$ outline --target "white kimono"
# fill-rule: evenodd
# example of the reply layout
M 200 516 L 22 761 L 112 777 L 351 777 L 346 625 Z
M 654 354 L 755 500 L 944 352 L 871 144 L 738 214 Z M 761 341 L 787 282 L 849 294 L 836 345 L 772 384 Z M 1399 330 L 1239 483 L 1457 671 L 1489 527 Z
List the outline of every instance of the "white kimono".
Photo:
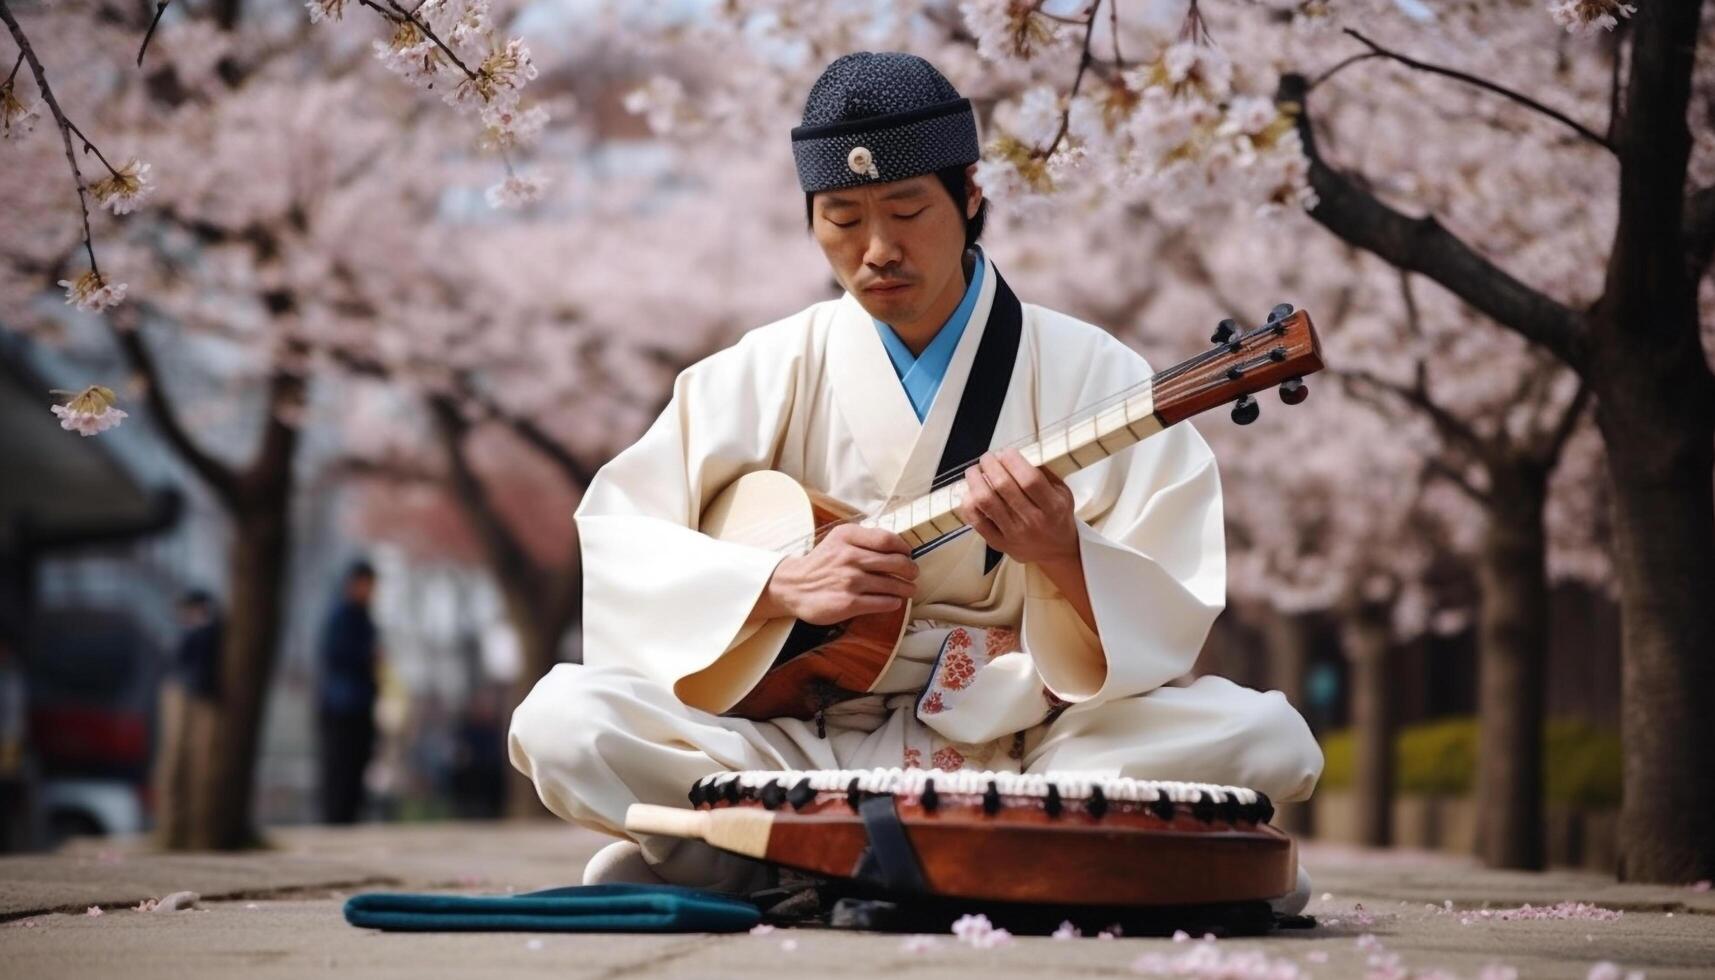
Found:
M 1085 578 L 1097 625 L 1093 632 L 1043 572 L 1007 558 L 984 574 L 985 541 L 972 532 L 923 555 L 908 636 L 873 693 L 828 708 L 826 739 L 808 722 L 788 718 L 762 722 L 722 716 L 765 672 L 777 647 L 748 616 L 783 554 L 716 540 L 694 530 L 705 505 L 741 473 L 775 468 L 870 514 L 929 489 L 992 307 L 998 274 L 991 266 L 933 404 L 920 424 L 868 314 L 850 294 L 758 329 L 678 375 L 669 405 L 641 439 L 601 468 L 576 512 L 584 563 L 584 664 L 555 666 L 516 711 L 508 738 L 512 762 L 533 779 L 546 806 L 563 818 L 620 835 L 630 802 L 682 805 L 694 780 L 719 770 L 908 767 L 1029 771 L 1090 770 L 1141 778 L 1196 780 L 1249 786 L 1283 802 L 1307 798 L 1321 770 L 1322 754 L 1302 719 L 1278 692 L 1258 693 L 1211 676 L 1182 687 L 1164 685 L 1188 673 L 1226 594 L 1221 489 L 1213 455 L 1191 424 L 1181 423 L 1071 476 Z M 1145 360 L 1098 327 L 1025 303 L 1018 352 L 992 445 L 1012 445 L 1150 377 Z M 703 847 L 651 838 L 640 841 L 656 871 L 680 883 L 741 890 L 756 871 Z

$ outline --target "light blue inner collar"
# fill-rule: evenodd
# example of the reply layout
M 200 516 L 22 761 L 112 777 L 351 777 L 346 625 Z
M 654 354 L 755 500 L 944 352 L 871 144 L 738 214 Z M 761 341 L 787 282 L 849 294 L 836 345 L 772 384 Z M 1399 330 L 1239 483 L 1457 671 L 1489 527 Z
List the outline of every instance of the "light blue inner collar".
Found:
M 985 264 L 981 249 L 976 249 L 971 279 L 960 303 L 920 356 L 915 356 L 889 325 L 878 319 L 874 321 L 879 335 L 916 415 L 920 422 L 926 417 L 974 308 L 982 283 Z

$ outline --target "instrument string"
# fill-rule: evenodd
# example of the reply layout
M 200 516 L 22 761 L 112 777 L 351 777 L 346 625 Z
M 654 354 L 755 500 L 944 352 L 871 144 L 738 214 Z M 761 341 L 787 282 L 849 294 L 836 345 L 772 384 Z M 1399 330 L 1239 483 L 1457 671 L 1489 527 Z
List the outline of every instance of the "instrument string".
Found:
M 1062 427 L 1069 428 L 1133 397 L 1148 386 L 1152 391 L 1154 404 L 1201 395 L 1231 382 L 1222 374 L 1200 376 L 1202 380 L 1181 380 L 1185 374 L 1219 357 L 1233 353 L 1235 343 L 1240 353 L 1247 342 L 1265 334 L 1278 334 L 1275 325 L 1265 325 L 1227 343 L 1203 352 L 1130 387 L 1047 425 L 1037 427 L 1033 435 L 1023 437 L 1002 448 L 1018 448 L 1042 442 L 1043 432 L 1052 433 Z M 829 521 L 814 527 L 810 532 L 774 550 L 792 552 L 801 552 L 839 525 L 862 522 L 878 515 L 863 514 Z M 927 491 L 933 491 L 942 480 L 962 473 L 981 459 L 981 455 L 951 466 L 930 479 Z M 881 508 L 881 514 L 890 509 L 896 500 L 920 498 L 922 493 L 908 491 L 896 494 Z M 766 529 L 788 526 L 795 522 L 791 517 L 759 527 Z M 962 532 L 955 531 L 948 534 L 948 539 Z
M 833 529 L 844 524 L 860 523 L 877 515 L 861 514 L 849 517 L 839 518 L 814 526 L 811 531 L 772 550 L 790 553 L 801 553 Z M 1218 376 L 1213 380 L 1165 385 L 1155 393 L 1157 402 L 1202 394 L 1228 383 L 1224 377 Z M 1026 436 L 1004 448 L 1019 448 L 1040 442 L 1044 432 L 1052 433 L 1057 428 L 1070 422 L 1083 421 L 1089 416 L 1100 412 L 1105 402 L 1093 408 L 1083 409 L 1059 421 L 1036 429 L 1034 436 Z M 752 527 L 752 534 L 787 528 L 796 522 L 795 518 L 787 517 Z M 954 465 L 932 480 L 931 487 L 943 477 L 959 474 L 979 460 L 979 456 L 960 464 Z M 1141 383 L 1106 401 L 1115 403 L 1131 398 L 1141 390 L 1145 383 Z M 914 499 L 921 495 L 907 492 L 897 494 L 880 510 L 885 514 L 895 500 Z M 950 538 L 962 532 L 954 530 L 945 537 Z M 1175 379 L 1184 371 L 1177 371 Z
M 1232 340 L 1201 352 L 1140 382 L 1046 425 L 1038 426 L 1032 434 L 1024 436 L 1001 448 L 1021 449 L 1043 441 L 1044 433 L 1054 434 L 1090 420 L 1105 411 L 1133 398 L 1147 387 L 1152 391 L 1154 404 L 1200 395 L 1229 383 L 1224 375 L 1202 375 L 1200 380 L 1182 381 L 1186 374 L 1221 357 L 1243 352 L 1250 342 L 1266 335 L 1280 336 L 1283 332 L 1279 325 L 1271 323 L 1260 326 Z M 891 509 L 900 501 L 913 500 L 938 488 L 941 483 L 961 474 L 981 459 L 980 455 L 950 466 L 930 478 L 926 486 L 920 484 L 894 493 L 875 515 L 863 514 L 831 520 L 815 526 L 806 534 L 773 549 L 790 553 L 803 551 L 833 529 L 843 524 L 860 523 Z M 798 523 L 795 517 L 788 516 L 750 528 L 756 536 Z M 962 533 L 956 530 L 933 543 L 938 543 Z M 1127 410 L 1127 424 L 1135 422 Z

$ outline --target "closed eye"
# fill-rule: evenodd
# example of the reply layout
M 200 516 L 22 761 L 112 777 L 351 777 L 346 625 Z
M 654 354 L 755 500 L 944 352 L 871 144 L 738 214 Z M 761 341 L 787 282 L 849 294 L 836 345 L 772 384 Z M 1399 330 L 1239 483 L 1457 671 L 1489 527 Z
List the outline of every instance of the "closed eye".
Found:
M 859 222 L 855 219 L 847 222 L 841 222 L 830 219 L 825 219 L 831 224 L 839 228 L 849 228 L 853 227 Z
M 927 206 L 909 214 L 895 215 L 896 220 L 910 220 L 920 215 L 927 210 Z

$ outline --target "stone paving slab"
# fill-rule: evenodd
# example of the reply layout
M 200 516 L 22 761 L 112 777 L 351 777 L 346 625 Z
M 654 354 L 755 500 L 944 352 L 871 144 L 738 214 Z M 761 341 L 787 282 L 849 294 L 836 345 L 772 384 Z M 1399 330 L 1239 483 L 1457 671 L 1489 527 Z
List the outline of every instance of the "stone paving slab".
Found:
M 1598 873 L 1557 869 L 1544 873 L 1489 870 L 1472 859 L 1419 851 L 1379 851 L 1348 846 L 1311 844 L 1301 848 L 1301 861 L 1316 879 L 1316 893 L 1332 890 L 1360 901 L 1366 896 L 1389 901 L 1439 905 L 1450 899 L 1459 907 L 1550 905 L 1565 900 L 1583 901 L 1614 909 L 1645 911 L 1683 911 L 1715 916 L 1715 892 L 1687 887 L 1624 883 Z
M 1057 941 L 1030 937 L 996 949 L 973 949 L 946 937 L 927 953 L 907 952 L 901 937 L 813 930 L 778 930 L 767 936 L 714 936 L 462 934 L 385 934 L 349 928 L 340 918 L 337 898 L 215 903 L 209 910 L 171 913 L 111 912 L 99 917 L 57 915 L 0 926 L 0 976 L 44 978 L 117 976 L 140 980 L 235 976 L 257 978 L 339 974 L 376 978 L 469 975 L 576 978 L 667 977 L 748 978 L 772 975 L 921 978 L 982 976 L 991 980 L 1053 976 L 1134 976 L 1133 963 L 1142 955 L 1182 956 L 1198 944 L 1155 939 Z M 1707 916 L 1631 914 L 1615 922 L 1514 922 L 1462 927 L 1451 916 L 1383 913 L 1371 926 L 1284 933 L 1265 939 L 1216 941 L 1220 957 L 1254 951 L 1318 977 L 1364 976 L 1373 951 L 1360 948 L 1356 936 L 1368 931 L 1409 970 L 1441 969 L 1472 978 L 1489 964 L 1510 964 L 1524 978 L 1584 978 L 1597 960 L 1609 960 L 1658 980 L 1711 976 L 1715 949 Z M 1348 911 L 1331 903 L 1324 911 Z
M 367 825 L 343 829 L 314 827 L 277 829 L 268 833 L 270 849 L 232 854 L 163 854 L 153 852 L 146 839 L 84 840 L 57 854 L 0 858 L 0 921 L 53 911 L 84 911 L 87 906 L 122 907 L 179 890 L 194 891 L 210 900 L 264 897 L 301 891 L 390 887 L 479 889 L 483 887 L 529 889 L 576 883 L 585 860 L 608 839 L 548 820 L 510 824 Z
M 1324 922 L 1314 930 L 1214 942 L 1211 949 L 1162 939 L 1021 939 L 998 949 L 974 949 L 942 936 L 928 952 L 907 952 L 899 936 L 816 930 L 778 930 L 768 935 L 385 934 L 347 927 L 340 910 L 353 873 L 390 881 L 386 886 L 481 894 L 573 883 L 584 858 L 607 839 L 554 824 L 489 824 L 278 831 L 275 851 L 235 856 L 158 856 L 109 846 L 54 856 L 0 860 L 0 895 L 24 895 L 38 907 L 72 908 L 104 887 L 121 905 L 99 916 L 71 913 L 32 914 L 0 924 L 0 979 L 123 976 L 127 979 L 349 975 L 367 977 L 505 976 L 614 979 L 636 977 L 755 978 L 777 973 L 830 977 L 889 976 L 897 980 L 979 976 L 989 980 L 1048 976 L 1135 977 L 1134 964 L 1143 956 L 1229 960 L 1248 953 L 1314 977 L 1359 977 L 1390 961 L 1415 975 L 1437 969 L 1472 980 L 1490 963 L 1512 966 L 1521 978 L 1587 978 L 1592 964 L 1605 959 L 1656 980 L 1715 976 L 1715 898 L 1688 889 L 1618 884 L 1599 876 L 1565 872 L 1531 875 L 1493 872 L 1441 855 L 1308 846 L 1302 857 L 1317 879 L 1312 911 Z M 1469 910 L 1589 900 L 1627 911 L 1613 920 L 1478 920 Z M 131 912 L 137 890 L 191 888 L 199 874 L 235 895 L 267 896 L 206 901 L 202 910 L 170 913 Z

